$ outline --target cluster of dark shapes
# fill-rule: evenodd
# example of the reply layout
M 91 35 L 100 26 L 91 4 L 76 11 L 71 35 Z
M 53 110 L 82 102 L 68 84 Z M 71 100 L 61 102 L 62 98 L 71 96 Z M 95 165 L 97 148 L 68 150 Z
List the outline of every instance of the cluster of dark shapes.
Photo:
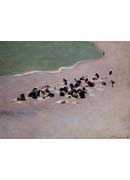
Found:
M 72 83 L 68 84 L 68 81 L 65 79 L 63 79 L 64 85 L 64 87 L 60 88 L 59 91 L 60 96 L 63 96 L 68 95 L 69 98 L 73 97 L 76 98 L 85 98 L 85 96 L 87 92 L 86 88 L 84 87 L 80 87 L 82 82 L 82 80 L 86 79 L 83 77 L 82 76 L 79 80 L 75 79 L 74 78 L 75 83 Z
M 54 93 L 53 93 L 49 90 L 49 86 L 46 86 L 46 88 L 44 90 L 36 88 L 31 89 L 33 90 L 28 94 L 28 97 L 31 97 L 32 99 L 36 99 L 42 95 L 42 98 L 45 99 L 47 97 L 54 97 L 55 96 Z M 19 101 L 25 101 L 26 99 L 24 94 L 20 94 L 20 96 L 16 99 Z
M 62 97 L 67 95 L 69 99 L 70 98 L 72 97 L 75 98 L 79 98 L 83 99 L 86 98 L 87 91 L 87 87 L 94 87 L 96 83 L 94 82 L 100 78 L 100 76 L 97 72 L 92 79 L 92 81 L 89 80 L 88 77 L 83 76 L 78 79 L 75 78 L 74 81 L 74 83 L 71 83 L 69 84 L 67 79 L 64 78 L 63 81 L 64 86 L 60 88 L 59 89 L 59 96 L 61 96 Z M 50 91 L 49 88 L 50 86 L 47 85 L 44 89 L 33 88 L 31 92 L 28 95 L 28 97 L 31 97 L 32 99 L 36 99 L 42 95 L 42 98 L 45 99 L 47 97 L 51 97 L 51 98 L 55 96 L 55 94 Z M 20 94 L 20 96 L 16 99 L 19 101 L 25 101 L 26 99 L 25 95 L 24 94 Z M 104 86 L 106 86 L 108 84 L 104 81 L 103 81 L 100 83 Z M 111 80 L 112 87 L 114 87 L 115 83 L 115 81 Z M 113 72 L 111 71 L 109 71 L 109 75 L 111 76 Z M 84 84 L 84 86 L 80 86 L 82 85 L 83 82 Z
M 75 77 L 74 82 L 75 83 L 72 83 L 68 84 L 68 81 L 65 79 L 63 79 L 64 85 L 65 86 L 59 89 L 60 93 L 60 96 L 65 96 L 67 93 L 68 97 L 72 98 L 70 97 L 77 98 L 82 98 L 80 99 L 86 98 L 87 91 L 87 87 L 94 87 L 95 85 L 95 83 L 89 80 L 87 77 L 83 76 L 81 77 L 79 78 L 81 79 L 76 79 Z M 100 79 L 98 78 L 100 77 L 98 73 L 97 74 L 96 72 L 95 77 L 93 77 L 93 81 L 94 80 Z M 81 85 L 84 81 L 85 85 L 85 86 L 82 87 Z

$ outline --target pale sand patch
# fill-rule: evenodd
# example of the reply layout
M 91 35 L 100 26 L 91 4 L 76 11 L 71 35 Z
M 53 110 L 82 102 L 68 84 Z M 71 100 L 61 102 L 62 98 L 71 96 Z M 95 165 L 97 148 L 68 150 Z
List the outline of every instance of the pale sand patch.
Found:
M 97 47 L 105 52 L 105 56 L 99 60 L 81 62 L 70 68 L 60 69 L 60 71 L 54 73 L 46 72 L 39 72 L 28 74 L 25 76 L 5 76 L 0 78 L 0 137 L 3 138 L 126 138 L 130 137 L 130 42 L 96 42 Z M 90 91 L 90 95 L 84 100 L 80 100 L 76 101 L 76 104 L 71 103 L 65 104 L 58 104 L 55 102 L 62 99 L 57 96 L 53 99 L 49 99 L 45 101 L 31 101 L 24 103 L 18 104 L 10 102 L 10 100 L 16 97 L 20 93 L 25 92 L 26 94 L 34 87 L 40 87 L 46 84 L 50 84 L 53 86 L 60 87 L 63 76 L 71 81 L 75 77 L 87 74 L 90 78 L 97 72 L 101 74 L 104 77 L 108 77 L 108 73 L 111 68 L 113 71 L 113 78 L 116 82 L 116 85 L 113 89 L 110 84 L 102 88 L 99 86 Z M 105 79 L 108 83 L 111 79 Z

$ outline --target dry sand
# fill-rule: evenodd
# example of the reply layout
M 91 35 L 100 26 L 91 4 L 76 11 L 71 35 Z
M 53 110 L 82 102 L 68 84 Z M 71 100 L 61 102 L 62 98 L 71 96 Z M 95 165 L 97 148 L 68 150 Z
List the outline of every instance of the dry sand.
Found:
M 75 67 L 61 70 L 52 74 L 48 72 L 37 72 L 26 74 L 23 76 L 6 76 L 0 77 L 0 138 L 130 138 L 130 67 L 130 42 L 96 42 L 97 49 L 105 51 L 105 55 L 103 58 L 92 61 L 85 61 L 78 64 Z M 85 100 L 77 100 L 77 104 L 70 103 L 64 104 L 55 103 L 62 98 L 57 97 L 43 101 L 29 101 L 17 104 L 13 99 L 23 92 L 27 93 L 34 87 L 39 87 L 45 84 L 50 84 L 53 86 L 59 86 L 63 77 L 67 78 L 71 81 L 75 77 L 88 74 L 90 77 L 97 72 L 104 77 L 108 76 L 109 69 L 113 69 L 113 74 L 112 79 L 116 81 L 116 85 L 113 89 L 110 84 L 102 89 L 97 86 Z

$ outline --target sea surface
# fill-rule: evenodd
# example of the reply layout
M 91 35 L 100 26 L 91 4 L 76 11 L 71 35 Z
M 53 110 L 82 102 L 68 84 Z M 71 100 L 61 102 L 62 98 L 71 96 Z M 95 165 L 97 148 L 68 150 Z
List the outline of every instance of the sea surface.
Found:
M 0 75 L 18 74 L 30 71 L 39 70 L 56 70 L 61 67 L 64 66 L 69 66 L 74 64 L 79 61 L 90 59 L 94 59 L 102 57 L 102 53 L 97 50 L 93 42 L 81 41 L 0 41 Z

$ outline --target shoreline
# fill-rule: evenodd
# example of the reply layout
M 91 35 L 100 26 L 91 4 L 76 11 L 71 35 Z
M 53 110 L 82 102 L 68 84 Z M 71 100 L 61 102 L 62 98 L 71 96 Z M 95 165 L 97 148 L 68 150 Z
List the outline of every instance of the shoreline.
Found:
M 96 44 L 94 43 L 96 42 L 90 42 L 88 43 L 93 44 L 93 47 L 97 53 L 98 53 L 96 57 L 92 58 L 93 56 L 90 55 L 91 58 L 87 58 L 87 59 L 82 58 L 82 55 L 80 58 L 76 59 L 76 57 L 73 61 L 75 62 L 71 62 L 69 66 L 69 62 L 68 61 L 68 65 L 59 66 L 58 69 L 56 66 L 54 69 L 54 67 L 50 69 L 48 68 L 43 70 L 40 68 L 35 69 L 35 66 L 31 71 L 31 67 L 30 70 L 28 67 L 27 72 L 25 69 L 24 71 L 25 67 L 23 70 L 20 71 L 20 70 L 16 72 L 14 71 L 13 73 L 13 71 L 9 73 L 7 71 L 7 75 L 5 72 L 5 74 L 1 74 L 0 77 L 1 79 L 1 77 L 12 76 L 26 76 L 31 74 L 40 73 L 50 73 L 52 74 L 57 73 L 63 70 L 70 69 L 72 69 L 79 64 L 85 62 L 83 61 L 88 61 L 88 62 L 92 60 L 92 61 L 98 59 L 99 59 L 101 58 L 97 56 L 101 56 L 102 58 L 102 54 L 101 49 L 97 48 Z M 87 46 L 86 43 L 84 46 L 88 47 Z M 87 53 L 87 48 L 86 51 Z M 88 53 L 89 55 L 89 50 Z M 81 58 L 82 60 L 79 59 Z
M 52 74 L 59 73 L 62 71 L 67 70 L 72 70 L 78 66 L 78 65 L 91 62 L 91 61 L 95 61 L 100 60 L 105 56 L 100 57 L 102 58 L 88 59 L 80 60 L 73 64 L 74 65 L 62 66 L 60 67 L 56 70 L 33 70 L 25 72 L 13 74 L 1 75 L 0 78 L 3 77 L 12 76 L 16 77 L 25 76 L 37 73 L 48 73 Z M 103 52 L 105 51 L 97 46 L 99 45 L 95 42 L 93 42 L 94 44 L 94 46 L 99 53 Z
M 6 76 L 12 76 L 16 77 L 25 76 L 32 74 L 39 73 L 48 73 L 52 74 L 59 73 L 62 71 L 67 70 L 72 70 L 77 67 L 77 66 L 81 64 L 88 63 L 91 61 L 94 61 L 99 60 L 97 59 L 86 59 L 88 60 L 83 60 L 79 61 L 74 64 L 70 66 L 62 66 L 58 68 L 60 69 L 56 70 L 42 70 L 44 71 L 39 70 L 35 70 L 29 71 L 22 73 L 15 74 L 9 75 L 3 75 Z M 100 61 L 102 59 L 100 58 L 99 58 Z
M 21 73 L 11 74 L 4 75 L 0 75 L 0 79 L 2 77 L 10 77 L 8 76 L 18 77 L 25 76 L 38 73 L 46 73 L 51 74 L 60 73 L 61 71 L 68 70 L 72 70 L 78 66 L 78 65 L 83 64 L 90 63 L 91 61 L 95 61 L 100 60 L 104 57 L 97 59 L 92 59 L 82 60 L 77 62 L 72 65 L 68 66 L 62 66 L 57 69 L 59 70 L 33 70 Z

